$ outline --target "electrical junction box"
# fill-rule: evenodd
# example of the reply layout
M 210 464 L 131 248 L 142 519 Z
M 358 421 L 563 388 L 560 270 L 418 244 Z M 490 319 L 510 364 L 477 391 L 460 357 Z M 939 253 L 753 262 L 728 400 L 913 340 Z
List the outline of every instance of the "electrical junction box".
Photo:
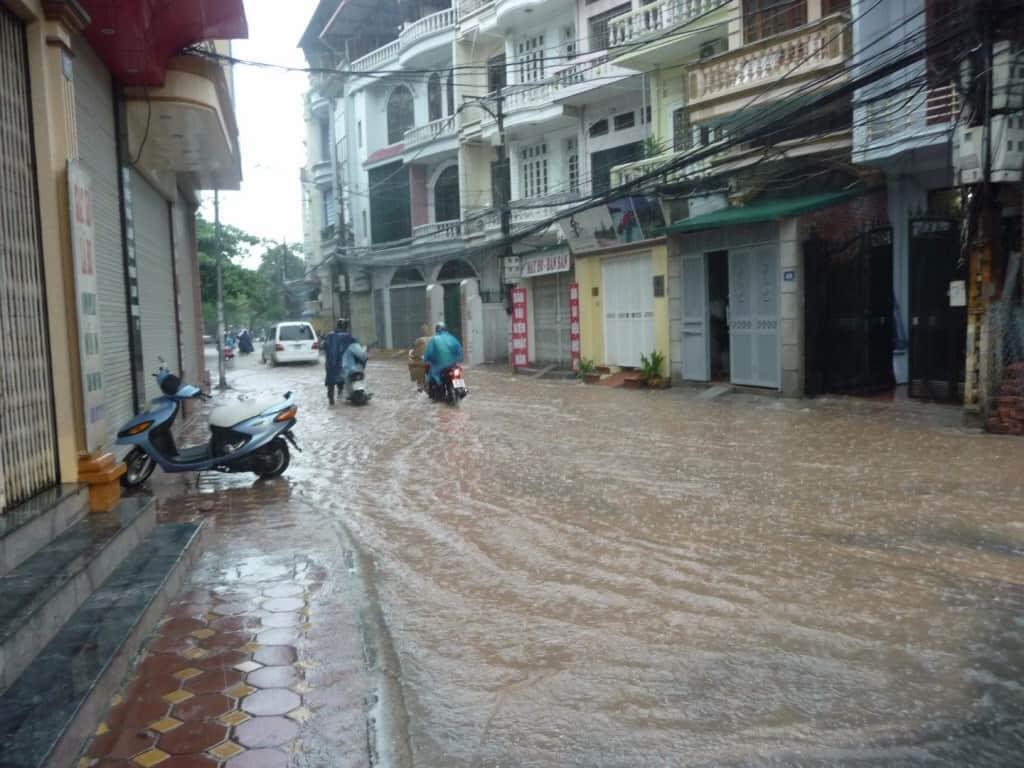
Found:
M 994 183 L 1020 183 L 1024 177 L 1024 116 L 1014 115 L 996 115 L 991 118 L 990 162 L 991 172 L 990 180 Z M 986 133 L 984 126 L 958 127 L 954 141 L 953 160 L 956 184 L 967 185 L 982 183 L 984 175 L 984 165 Z

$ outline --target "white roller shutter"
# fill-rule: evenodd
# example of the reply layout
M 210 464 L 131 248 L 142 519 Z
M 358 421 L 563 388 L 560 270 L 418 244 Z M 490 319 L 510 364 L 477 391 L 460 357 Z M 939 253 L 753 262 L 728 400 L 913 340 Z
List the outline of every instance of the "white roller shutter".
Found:
M 533 305 L 534 336 L 536 348 L 533 358 L 537 364 L 555 364 L 568 367 L 571 361 L 570 348 L 570 332 L 568 312 L 568 294 L 569 272 L 533 278 L 531 282 Z
M 150 374 L 156 371 L 162 357 L 170 369 L 177 370 L 179 366 L 179 341 L 175 307 L 174 270 L 168 201 L 136 171 L 131 172 L 131 181 L 135 242 L 141 317 L 142 350 L 146 374 L 146 394 L 149 399 L 159 396 L 159 389 L 154 378 Z
M 102 331 L 102 353 L 104 372 L 104 395 L 107 412 L 107 424 L 110 434 L 106 447 L 113 450 L 116 433 L 135 413 L 121 213 L 119 192 L 115 116 L 111 79 L 108 72 L 87 43 L 76 37 L 74 44 L 75 109 L 77 118 L 80 162 L 92 178 L 99 312 Z
M 201 308 L 199 304 L 198 268 L 194 249 L 193 230 L 191 224 L 193 217 L 192 207 L 179 192 L 174 209 L 174 241 L 176 254 L 175 263 L 178 275 L 179 305 L 181 328 L 181 344 L 183 360 L 182 379 L 197 386 L 201 385 L 202 358 L 201 335 Z

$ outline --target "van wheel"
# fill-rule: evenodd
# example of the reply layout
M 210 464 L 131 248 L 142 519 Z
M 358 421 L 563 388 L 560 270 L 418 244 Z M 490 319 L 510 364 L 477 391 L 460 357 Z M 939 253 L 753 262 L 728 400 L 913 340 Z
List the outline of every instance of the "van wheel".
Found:
M 264 353 L 261 353 L 261 363 L 265 365 L 266 365 L 268 361 Z
M 290 463 L 290 452 L 287 442 L 282 438 L 278 437 L 271 441 L 268 446 L 262 449 L 255 458 L 259 462 L 260 468 L 256 473 L 261 479 L 270 479 L 278 477 L 286 471 Z
M 122 487 L 133 489 L 142 486 L 148 479 L 154 470 L 156 465 L 155 461 L 141 449 L 136 447 L 125 457 L 126 471 L 121 478 Z

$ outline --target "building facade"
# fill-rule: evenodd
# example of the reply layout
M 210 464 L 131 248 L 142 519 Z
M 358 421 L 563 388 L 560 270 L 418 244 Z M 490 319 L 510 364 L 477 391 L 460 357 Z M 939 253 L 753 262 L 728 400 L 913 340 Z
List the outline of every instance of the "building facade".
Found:
M 150 373 L 163 359 L 189 381 L 203 380 L 202 318 L 194 224 L 200 189 L 238 189 L 240 167 L 230 74 L 212 56 L 176 53 L 188 45 L 202 44 L 208 53 L 227 53 L 227 43 L 203 42 L 244 36 L 247 26 L 240 1 L 229 12 L 168 24 L 168 10 L 144 2 L 116 9 L 98 1 L 0 2 L 0 63 L 5 83 L 0 118 L 11 149 L 0 162 L 3 236 L 0 252 L 4 278 L 0 283 L 0 332 L 9 342 L 2 387 L 12 413 L 0 426 L 0 512 L 58 484 L 77 482 L 84 461 L 96 475 L 96 459 L 112 452 L 102 467 L 116 462 L 115 432 L 158 392 Z

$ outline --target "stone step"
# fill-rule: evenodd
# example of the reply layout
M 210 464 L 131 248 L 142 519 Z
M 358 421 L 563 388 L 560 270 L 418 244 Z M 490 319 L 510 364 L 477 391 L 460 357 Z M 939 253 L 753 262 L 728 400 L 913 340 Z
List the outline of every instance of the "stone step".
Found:
M 201 525 L 197 523 L 160 524 L 113 572 L 109 578 L 88 598 L 0 699 L 0 768 L 68 768 L 73 765 L 103 717 L 146 638 L 181 587 L 198 555 Z
M 18 678 L 43 646 L 55 636 L 68 619 L 113 572 L 118 566 L 156 527 L 155 503 L 145 496 L 122 500 L 112 512 L 88 515 L 74 524 L 0 579 L 0 691 L 4 690 Z
M 62 485 L 48 490 L 0 515 L 0 576 L 7 574 L 85 516 L 88 512 L 89 499 L 87 486 L 81 485 Z

